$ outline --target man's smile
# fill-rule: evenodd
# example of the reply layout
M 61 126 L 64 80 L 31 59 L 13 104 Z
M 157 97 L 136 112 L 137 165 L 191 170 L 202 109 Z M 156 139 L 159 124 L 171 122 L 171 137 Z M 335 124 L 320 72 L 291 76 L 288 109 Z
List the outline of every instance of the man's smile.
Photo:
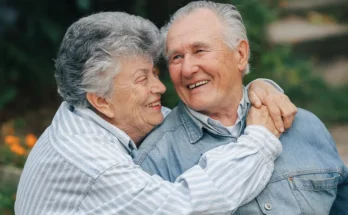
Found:
M 195 82 L 197 83 L 187 85 L 188 89 L 192 90 L 193 89 L 206 84 L 210 81 L 207 80 L 202 80 L 204 81 Z

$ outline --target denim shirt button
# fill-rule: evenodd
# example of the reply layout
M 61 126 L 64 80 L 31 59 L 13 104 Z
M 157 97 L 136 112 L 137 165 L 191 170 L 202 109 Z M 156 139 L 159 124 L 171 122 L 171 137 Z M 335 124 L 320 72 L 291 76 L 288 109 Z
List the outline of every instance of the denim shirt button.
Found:
M 271 204 L 270 203 L 266 203 L 264 206 L 266 210 L 271 210 L 272 208 Z

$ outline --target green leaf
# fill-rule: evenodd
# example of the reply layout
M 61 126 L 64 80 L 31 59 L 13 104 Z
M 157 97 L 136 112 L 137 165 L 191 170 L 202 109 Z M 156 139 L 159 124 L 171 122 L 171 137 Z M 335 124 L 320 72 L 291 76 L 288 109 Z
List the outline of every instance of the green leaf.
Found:
M 77 7 L 82 11 L 88 11 L 91 7 L 91 1 L 89 0 L 76 0 Z
M 0 94 L 0 109 L 3 108 L 4 105 L 11 101 L 16 97 L 17 93 L 17 92 L 16 88 L 12 87 L 6 89 L 5 90 L 4 88 Z

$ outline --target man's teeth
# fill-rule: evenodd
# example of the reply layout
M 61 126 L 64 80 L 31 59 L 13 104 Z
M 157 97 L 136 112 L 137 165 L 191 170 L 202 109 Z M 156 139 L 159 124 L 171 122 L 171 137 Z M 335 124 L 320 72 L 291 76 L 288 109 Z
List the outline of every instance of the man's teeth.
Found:
M 193 89 L 194 88 L 205 84 L 209 82 L 206 80 L 205 81 L 201 81 L 191 85 L 189 85 L 189 89 Z
M 160 106 L 161 104 L 161 102 L 159 101 L 157 102 L 155 102 L 148 105 L 148 107 Z

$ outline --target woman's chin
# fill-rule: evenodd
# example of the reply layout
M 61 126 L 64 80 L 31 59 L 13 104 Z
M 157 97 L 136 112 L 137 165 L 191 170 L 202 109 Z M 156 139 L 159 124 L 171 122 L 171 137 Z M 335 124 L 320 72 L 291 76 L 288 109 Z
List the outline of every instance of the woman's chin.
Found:
M 155 116 L 149 120 L 149 123 L 153 126 L 155 127 L 159 125 L 163 122 L 164 118 L 161 112 L 160 114 L 159 114 L 156 116 Z

